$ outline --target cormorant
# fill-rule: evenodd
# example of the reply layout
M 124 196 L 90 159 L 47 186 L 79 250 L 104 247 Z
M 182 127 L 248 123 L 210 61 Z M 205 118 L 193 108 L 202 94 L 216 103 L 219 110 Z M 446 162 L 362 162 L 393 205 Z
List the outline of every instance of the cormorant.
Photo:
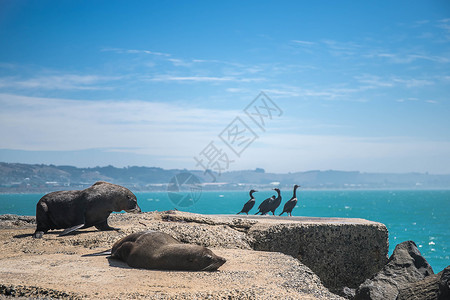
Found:
M 238 213 L 236 214 L 245 213 L 248 215 L 248 213 L 253 207 L 255 203 L 255 199 L 253 195 L 254 192 L 258 192 L 257 191 L 252 189 L 249 193 L 251 199 L 246 202 L 243 207 L 241 211 Z
M 298 185 L 294 185 L 293 194 L 292 198 L 288 201 L 286 202 L 284 206 L 283 211 L 280 215 L 280 216 L 285 212 L 286 212 L 288 216 L 292 216 L 292 211 L 295 206 L 296 206 L 297 202 L 296 191 L 298 187 L 301 187 Z
M 276 188 L 272 189 L 276 191 L 278 195 L 276 199 L 275 200 L 270 202 L 270 206 L 269 211 L 271 211 L 275 216 L 275 211 L 279 206 L 281 203 L 282 199 L 280 189 Z
M 275 200 L 275 196 L 273 196 L 271 197 L 266 199 L 260 204 L 258 208 L 259 210 L 255 215 L 259 213 L 261 213 L 261 215 L 265 215 L 266 214 L 270 211 L 271 203 L 272 202 Z

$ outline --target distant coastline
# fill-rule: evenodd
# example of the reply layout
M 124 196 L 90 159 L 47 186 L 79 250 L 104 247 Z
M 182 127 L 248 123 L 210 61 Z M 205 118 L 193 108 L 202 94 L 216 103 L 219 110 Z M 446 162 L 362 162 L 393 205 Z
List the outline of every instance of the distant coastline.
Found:
M 166 191 L 170 180 L 175 176 L 183 172 L 190 173 L 198 178 L 204 191 L 219 191 L 248 190 L 249 188 L 268 189 L 275 187 L 286 188 L 290 189 L 293 184 L 300 184 L 303 189 L 316 190 L 445 190 L 450 188 L 450 174 L 406 173 L 401 174 L 389 173 L 365 173 L 357 171 L 317 170 L 282 174 L 278 173 L 266 173 L 264 169 L 247 170 L 226 172 L 219 174 L 213 171 L 207 173 L 198 170 L 174 169 L 169 170 L 156 167 L 139 167 L 135 166 L 122 168 L 112 166 L 89 168 L 79 168 L 72 166 L 61 166 L 37 164 L 5 163 L 0 161 L 0 193 L 44 193 L 50 191 L 60 190 L 83 189 L 101 180 L 119 184 L 130 188 L 137 192 L 147 192 Z

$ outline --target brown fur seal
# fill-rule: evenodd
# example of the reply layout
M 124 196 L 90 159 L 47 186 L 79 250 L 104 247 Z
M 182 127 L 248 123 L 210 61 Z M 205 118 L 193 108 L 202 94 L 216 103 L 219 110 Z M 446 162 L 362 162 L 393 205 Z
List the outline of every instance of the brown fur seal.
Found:
M 97 255 L 104 255 L 111 254 L 111 258 L 118 259 L 125 262 L 131 267 L 137 268 L 167 270 L 214 271 L 226 262 L 226 259 L 215 255 L 212 251 L 205 247 L 197 245 L 181 243 L 169 235 L 162 232 L 154 231 L 145 231 L 131 234 L 118 241 L 113 245 L 112 249 L 104 252 L 88 255 L 88 256 Z
M 47 194 L 42 197 L 37 204 L 36 209 L 36 219 L 37 227 L 33 237 L 36 238 L 41 238 L 43 234 L 52 229 L 65 229 L 61 235 L 65 235 L 80 228 L 87 228 L 93 226 L 100 230 L 118 230 L 109 226 L 107 222 L 107 218 L 113 211 L 118 212 L 124 210 L 128 212 L 140 212 L 136 197 L 130 190 L 121 186 L 101 181 L 84 190 L 78 191 L 60 191 Z

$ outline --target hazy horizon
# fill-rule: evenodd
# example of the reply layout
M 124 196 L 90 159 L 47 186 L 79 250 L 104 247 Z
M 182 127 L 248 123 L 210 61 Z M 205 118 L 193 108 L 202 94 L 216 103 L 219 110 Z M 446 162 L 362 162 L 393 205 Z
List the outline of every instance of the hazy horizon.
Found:
M 203 165 L 221 172 L 262 168 L 267 172 L 282 173 L 312 170 L 334 170 L 382 173 L 411 173 L 450 174 L 450 3 L 446 1 L 387 1 L 367 2 L 287 1 L 167 2 L 51 1 L 1 1 L 0 10 L 0 161 L 79 166 L 154 166 L 166 169 L 201 169 Z
M 81 169 L 85 168 L 90 169 L 112 167 L 119 169 L 136 167 L 139 168 L 159 168 L 165 170 L 183 170 L 203 172 L 203 169 L 195 168 L 190 168 L 192 169 L 182 167 L 166 168 L 156 165 L 140 165 L 136 164 L 126 165 L 102 164 L 92 165 L 78 165 L 63 163 L 48 162 L 40 162 L 36 163 L 31 161 L 29 162 L 22 162 L 14 160 L 9 161 L 0 161 L 0 163 L 22 164 L 27 165 L 44 165 L 60 167 L 73 167 Z M 329 172 L 327 171 L 336 172 L 357 172 L 363 174 L 383 174 L 402 175 L 413 174 L 436 175 L 450 175 L 450 173 L 441 173 L 419 172 L 375 172 L 371 172 L 363 170 L 322 169 L 310 169 L 300 170 L 285 172 L 278 172 L 269 170 L 262 167 L 256 167 L 249 169 L 243 169 L 229 170 L 222 172 L 229 172 L 256 171 L 257 169 L 264 170 L 264 173 L 283 174 L 296 173 L 319 172 Z M 23 151 L 10 151 L 15 153 Z M 1 154 L 5 149 L 0 149 Z M 69 153 L 68 155 L 74 155 Z

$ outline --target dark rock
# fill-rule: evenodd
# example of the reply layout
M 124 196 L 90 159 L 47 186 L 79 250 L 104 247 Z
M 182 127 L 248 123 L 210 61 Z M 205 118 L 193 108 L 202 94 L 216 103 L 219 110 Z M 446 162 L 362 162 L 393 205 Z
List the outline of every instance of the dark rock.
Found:
M 422 280 L 407 285 L 400 289 L 397 300 L 434 300 L 436 299 L 441 300 L 450 299 L 450 265 L 444 269 L 444 270 L 437 274 L 429 276 Z
M 448 266 L 441 272 L 442 274 L 439 283 L 439 296 L 442 297 L 438 299 L 450 299 L 450 266 Z
M 396 246 L 394 251 L 384 268 L 370 279 L 361 284 L 356 291 L 355 299 L 369 299 L 373 300 L 377 299 L 388 300 L 394 300 L 397 298 L 399 290 L 408 284 L 419 281 L 430 275 L 434 274 L 432 269 L 426 260 L 420 253 L 416 245 L 413 241 L 406 241 Z
M 435 300 L 433 299 L 443 300 L 450 299 L 450 265 L 444 269 L 444 270 L 437 274 L 426 277 L 425 279 L 414 283 L 409 284 L 405 286 L 399 290 L 399 294 L 397 300 L 404 300 L 408 299 L 417 300 Z

